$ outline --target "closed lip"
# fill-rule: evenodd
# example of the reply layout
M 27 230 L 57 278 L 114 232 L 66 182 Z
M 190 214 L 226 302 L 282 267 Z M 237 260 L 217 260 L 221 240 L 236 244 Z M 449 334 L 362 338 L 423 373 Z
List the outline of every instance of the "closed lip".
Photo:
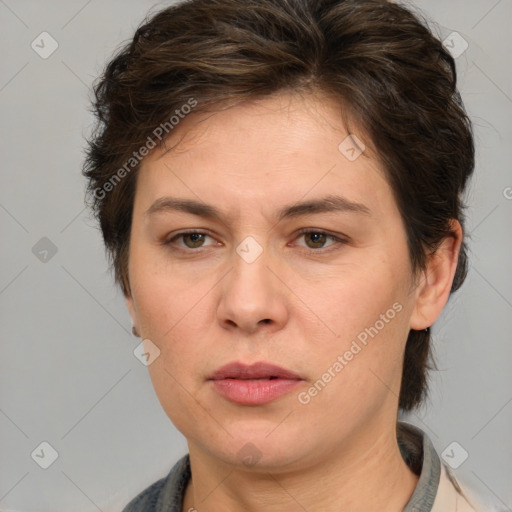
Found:
M 278 378 L 292 380 L 302 380 L 300 376 L 295 373 L 273 364 L 266 362 L 258 362 L 248 365 L 238 362 L 234 362 L 223 366 L 214 372 L 210 379 L 211 380 L 234 379 L 242 380 L 257 379 L 265 379 Z

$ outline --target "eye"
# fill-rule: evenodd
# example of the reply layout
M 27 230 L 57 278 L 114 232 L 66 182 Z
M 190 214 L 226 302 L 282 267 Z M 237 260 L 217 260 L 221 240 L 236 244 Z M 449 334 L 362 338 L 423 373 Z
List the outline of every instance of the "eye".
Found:
M 164 241 L 162 245 L 167 245 L 174 249 L 186 251 L 203 248 L 214 245 L 220 245 L 211 236 L 204 232 L 198 231 L 189 231 L 179 233 Z M 305 229 L 301 229 L 296 239 L 304 238 L 306 248 L 314 252 L 319 252 L 318 250 L 328 248 L 332 246 L 345 244 L 348 240 L 321 230 Z M 205 244 L 207 239 L 211 239 L 215 243 Z M 328 245 L 325 245 L 329 242 L 332 242 Z
M 205 246 L 204 243 L 207 238 L 213 239 L 207 234 L 203 232 L 195 231 L 189 231 L 177 234 L 164 242 L 164 245 L 177 245 L 178 248 L 183 249 L 195 249 L 200 248 Z M 176 243 L 177 240 L 180 240 L 184 243 L 181 245 Z
M 319 230 L 305 229 L 301 230 L 297 239 L 304 238 L 307 248 L 312 250 L 319 249 L 323 249 L 330 246 L 340 244 L 344 244 L 347 242 L 344 239 L 326 232 Z M 330 239 L 333 243 L 327 246 L 325 245 Z

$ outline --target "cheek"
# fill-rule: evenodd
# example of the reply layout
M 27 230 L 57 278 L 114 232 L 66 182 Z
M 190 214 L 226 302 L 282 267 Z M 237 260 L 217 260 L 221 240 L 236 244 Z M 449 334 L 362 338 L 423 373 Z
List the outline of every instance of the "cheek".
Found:
M 172 389 L 174 385 L 172 379 L 176 372 L 187 358 L 187 351 L 191 344 L 185 339 L 180 339 L 175 336 L 180 328 L 180 324 L 187 319 L 187 311 L 191 309 L 190 303 L 193 303 L 195 292 L 185 289 L 167 275 L 150 257 L 150 251 L 139 250 L 138 244 L 133 244 L 130 259 L 130 280 L 139 328 L 142 336 L 155 344 L 160 352 L 158 357 L 148 368 L 159 398 L 161 389 Z
M 196 286 L 189 289 L 181 289 L 168 284 L 163 276 L 153 282 L 147 281 L 143 288 L 139 288 L 138 307 L 141 329 L 144 335 L 157 345 L 160 350 L 160 362 L 164 364 L 166 370 L 176 376 L 180 373 L 190 372 L 197 360 L 205 350 L 204 344 L 207 338 L 206 326 L 214 321 L 205 297 L 208 287 Z M 163 371 L 163 367 L 156 366 L 149 371 Z
M 328 276 L 324 276 L 320 287 L 308 287 L 307 283 L 303 290 L 303 296 L 307 298 L 308 302 L 328 324 L 341 342 L 353 339 L 360 333 L 373 326 L 377 321 L 379 328 L 384 321 L 387 328 L 390 323 L 395 324 L 396 309 L 403 309 L 404 291 L 407 287 L 404 283 L 407 279 L 407 269 L 396 266 L 384 261 L 368 260 L 337 269 Z M 386 322 L 390 316 L 393 322 Z M 396 302 L 401 305 L 393 307 Z M 380 315 L 386 316 L 383 321 Z M 390 315 L 385 315 L 388 310 Z
M 405 311 L 399 302 L 388 304 L 385 300 L 379 308 L 376 303 L 364 313 L 364 321 L 360 316 L 352 322 L 344 324 L 338 322 L 340 335 L 314 355 L 311 350 L 308 358 L 315 370 L 315 375 L 297 398 L 300 405 L 298 411 L 307 422 L 319 422 L 327 437 L 340 435 L 361 428 L 381 411 L 384 415 L 395 407 L 394 403 L 399 395 L 402 370 L 402 356 L 407 334 Z
M 328 290 L 321 296 L 317 289 L 314 294 L 310 294 L 310 307 L 318 311 L 319 315 L 335 334 L 331 333 L 328 339 L 319 340 L 314 351 L 309 348 L 316 373 L 315 378 L 320 380 L 317 387 L 322 391 L 318 394 L 317 405 L 323 407 L 336 402 L 340 407 L 332 411 L 334 415 L 345 415 L 347 410 L 369 410 L 392 393 L 399 394 L 399 384 L 402 368 L 402 356 L 408 331 L 409 300 L 407 295 L 409 272 L 407 260 L 396 266 L 382 260 L 379 266 L 376 261 L 369 272 L 364 266 L 353 267 L 342 276 L 338 275 L 331 280 Z M 319 297 L 313 305 L 313 297 Z M 307 333 L 309 327 L 303 326 Z
M 212 325 L 213 319 L 206 309 L 207 303 L 204 299 L 209 287 L 203 286 L 191 286 L 162 275 L 155 275 L 137 286 L 137 304 L 142 332 L 159 348 L 160 354 L 148 368 L 149 373 L 159 402 L 176 428 L 189 437 L 195 430 L 194 424 L 209 424 L 212 420 L 207 411 L 207 404 L 201 407 L 196 397 L 199 392 L 204 361 L 211 355 L 212 347 L 205 346 L 211 338 L 205 328 L 208 324 Z
M 175 332 L 185 323 L 189 323 L 189 314 L 195 311 L 202 311 L 205 303 L 204 299 L 207 292 L 215 283 L 214 276 L 192 272 L 183 272 L 183 268 L 178 265 L 172 265 L 169 260 L 165 261 L 165 252 L 160 248 L 148 248 L 134 243 L 130 259 L 130 279 L 136 303 L 137 314 L 142 331 L 148 337 L 152 337 L 155 343 L 164 345 L 165 340 L 173 337 Z
M 214 411 L 210 412 L 211 407 L 206 401 L 202 400 L 195 386 L 193 371 L 194 365 L 187 362 L 187 357 L 184 351 L 185 346 L 175 352 L 167 351 L 154 361 L 148 368 L 153 386 L 157 397 L 163 409 L 175 427 L 189 440 L 195 439 L 201 430 L 203 435 L 208 435 L 208 426 L 212 424 L 215 415 Z

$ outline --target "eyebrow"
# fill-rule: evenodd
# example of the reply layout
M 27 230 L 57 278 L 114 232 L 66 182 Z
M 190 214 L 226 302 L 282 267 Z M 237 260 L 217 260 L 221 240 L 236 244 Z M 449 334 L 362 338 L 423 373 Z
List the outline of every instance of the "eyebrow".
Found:
M 279 210 L 276 217 L 278 221 L 291 218 L 320 213 L 330 213 L 334 212 L 347 213 L 355 213 L 367 215 L 371 215 L 371 211 L 368 207 L 361 203 L 351 201 L 341 196 L 335 195 L 329 195 L 322 198 L 302 202 L 286 206 Z M 213 206 L 202 202 L 190 199 L 182 199 L 166 196 L 158 199 L 146 210 L 145 215 L 150 216 L 158 212 L 175 211 L 180 211 L 206 218 L 223 221 L 223 216 L 222 212 Z

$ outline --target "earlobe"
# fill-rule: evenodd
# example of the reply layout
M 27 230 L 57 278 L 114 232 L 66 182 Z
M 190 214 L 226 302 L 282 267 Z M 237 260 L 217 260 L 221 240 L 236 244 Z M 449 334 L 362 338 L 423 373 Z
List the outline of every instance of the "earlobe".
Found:
M 448 300 L 452 284 L 457 267 L 459 253 L 463 237 L 461 225 L 457 220 L 451 220 L 451 234 L 445 238 L 434 253 L 428 257 L 428 263 L 420 278 L 415 291 L 416 301 L 410 322 L 410 329 L 421 330 L 428 328 L 437 320 Z
M 132 320 L 132 334 L 137 337 L 141 337 L 140 336 L 137 326 L 138 322 L 137 321 L 137 317 L 133 300 L 134 299 L 130 296 L 125 296 L 125 302 L 130 315 Z

